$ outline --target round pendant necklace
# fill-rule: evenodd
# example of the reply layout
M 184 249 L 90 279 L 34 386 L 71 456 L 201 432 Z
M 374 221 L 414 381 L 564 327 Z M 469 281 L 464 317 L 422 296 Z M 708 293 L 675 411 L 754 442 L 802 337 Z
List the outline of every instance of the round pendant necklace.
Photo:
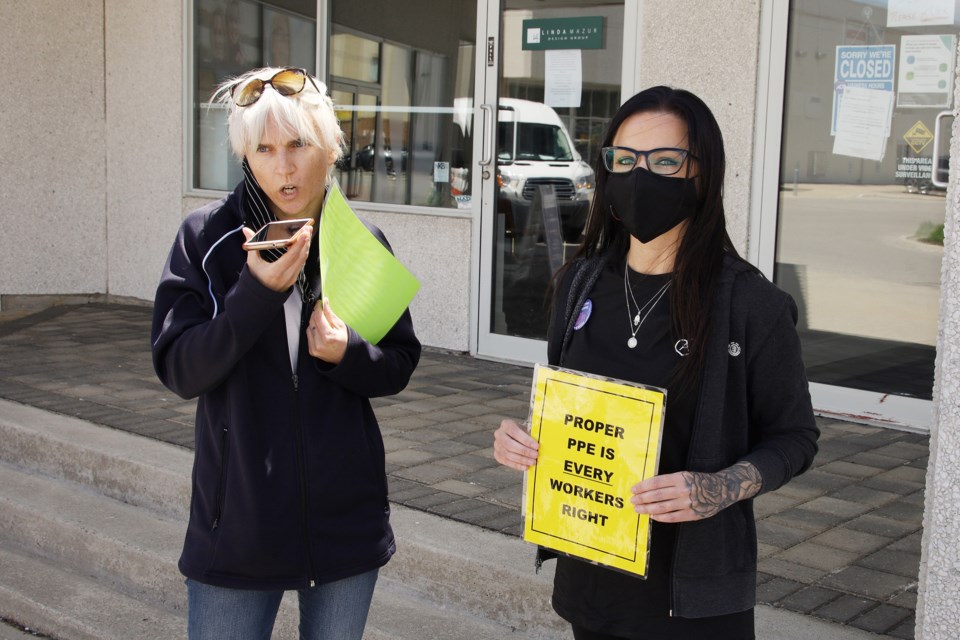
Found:
M 656 305 L 665 294 L 670 286 L 672 281 L 668 280 L 642 307 L 637 303 L 628 280 L 628 266 L 625 262 L 624 278 L 625 298 L 627 310 L 629 327 L 631 335 L 627 342 L 628 348 L 633 349 L 637 346 L 638 342 L 636 336 L 639 330 Z M 634 306 L 637 310 L 635 315 L 632 310 Z M 634 304 L 631 308 L 631 300 Z

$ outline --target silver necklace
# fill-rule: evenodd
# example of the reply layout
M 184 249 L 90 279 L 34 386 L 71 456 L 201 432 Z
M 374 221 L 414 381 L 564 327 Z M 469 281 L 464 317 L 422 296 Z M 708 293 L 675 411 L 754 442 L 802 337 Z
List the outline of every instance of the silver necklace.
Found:
M 634 349 L 637 345 L 637 341 L 636 336 L 640 328 L 670 286 L 672 281 L 669 280 L 641 307 L 637 302 L 628 281 L 628 266 L 625 262 L 624 279 L 625 297 L 631 336 L 627 341 L 627 345 L 630 349 Z M 637 309 L 636 314 L 632 314 L 631 299 Z

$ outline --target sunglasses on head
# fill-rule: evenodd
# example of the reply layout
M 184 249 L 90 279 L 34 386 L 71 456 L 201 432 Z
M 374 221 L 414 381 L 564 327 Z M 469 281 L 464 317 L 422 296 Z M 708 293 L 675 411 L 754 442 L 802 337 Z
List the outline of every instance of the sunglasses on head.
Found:
M 263 94 L 267 85 L 272 86 L 281 96 L 294 96 L 303 90 L 308 79 L 318 93 L 320 92 L 317 86 L 306 70 L 301 68 L 284 68 L 265 81 L 258 78 L 251 79 L 244 83 L 239 83 L 231 89 L 231 95 L 237 107 L 244 107 L 249 106 L 257 102 Z

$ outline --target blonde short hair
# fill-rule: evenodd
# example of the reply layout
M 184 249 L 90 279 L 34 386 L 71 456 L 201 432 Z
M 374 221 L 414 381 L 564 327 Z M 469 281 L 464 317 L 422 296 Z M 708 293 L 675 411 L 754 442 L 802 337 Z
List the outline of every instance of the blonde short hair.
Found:
M 239 87 L 253 79 L 267 80 L 284 68 L 269 67 L 252 70 L 222 83 L 214 93 L 212 100 L 229 106 L 228 127 L 228 137 L 234 154 L 241 159 L 261 141 L 268 122 L 275 121 L 283 134 L 297 137 L 307 143 L 333 154 L 330 169 L 342 155 L 344 138 L 331 100 L 324 83 L 309 75 L 302 91 L 291 96 L 283 96 L 270 86 L 264 90 L 260 98 L 252 105 L 241 107 L 236 106 L 232 95 L 233 89 Z

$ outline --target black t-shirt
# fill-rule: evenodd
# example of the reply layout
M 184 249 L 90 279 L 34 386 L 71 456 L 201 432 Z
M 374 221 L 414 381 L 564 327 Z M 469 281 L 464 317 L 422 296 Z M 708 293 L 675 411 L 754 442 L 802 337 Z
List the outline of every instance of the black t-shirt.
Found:
M 633 320 L 638 308 L 655 299 L 662 287 L 670 281 L 670 274 L 646 275 L 627 270 L 627 275 L 634 297 L 630 299 L 624 285 L 624 265 L 623 261 L 608 263 L 589 295 L 591 311 L 583 324 L 574 330 L 563 361 L 563 367 L 668 389 L 658 474 L 666 474 L 685 470 L 696 405 L 697 389 L 670 396 L 671 377 L 684 352 L 682 339 L 672 333 L 670 307 L 671 285 L 651 309 L 645 310 L 635 336 L 637 343 L 633 349 L 627 345 L 635 327 Z M 685 640 L 699 640 L 706 637 L 718 640 L 742 640 L 753 638 L 753 611 L 702 619 L 670 618 L 671 571 L 677 528 L 675 524 L 652 522 L 647 579 L 613 570 L 563 555 L 558 557 L 552 606 L 564 619 L 594 631 L 629 638 Z

